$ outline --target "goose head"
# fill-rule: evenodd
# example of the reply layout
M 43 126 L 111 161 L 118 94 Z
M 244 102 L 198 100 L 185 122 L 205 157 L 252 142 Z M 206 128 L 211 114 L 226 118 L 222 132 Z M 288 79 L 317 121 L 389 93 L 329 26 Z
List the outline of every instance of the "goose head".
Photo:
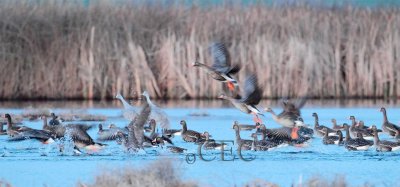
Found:
M 99 124 L 98 126 L 99 132 L 103 131 L 103 127 L 102 124 Z
M 386 112 L 386 109 L 383 107 L 381 107 L 380 112 Z
M 338 135 L 340 137 L 344 135 L 342 133 L 339 129 L 337 132 L 336 130 L 336 135 Z
M 185 120 L 181 120 L 180 123 L 180 125 L 183 125 L 181 126 L 186 125 L 186 121 Z
M 343 124 L 344 129 L 349 129 L 349 125 L 346 123 Z
M 318 117 L 317 113 L 314 112 L 312 115 L 312 117 Z
M 239 131 L 239 125 L 235 124 L 234 124 L 232 128 L 233 129 L 237 131 Z
M 9 121 L 11 121 L 11 115 L 7 113 L 7 114 L 4 115 L 5 118 Z
M 371 127 L 372 131 L 376 132 L 377 130 L 377 129 L 376 125 L 372 125 Z

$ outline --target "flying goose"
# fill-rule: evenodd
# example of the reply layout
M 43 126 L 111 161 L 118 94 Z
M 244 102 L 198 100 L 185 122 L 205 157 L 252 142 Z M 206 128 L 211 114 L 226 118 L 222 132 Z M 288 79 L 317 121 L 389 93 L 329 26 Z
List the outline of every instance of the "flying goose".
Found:
M 124 108 L 123 113 L 122 112 L 124 118 L 131 121 L 138 115 L 135 107 L 134 107 L 128 103 L 120 93 L 117 93 L 116 97 L 115 98 L 120 100 L 122 103 Z
M 222 43 L 216 42 L 218 43 L 213 43 L 210 48 L 210 51 L 213 58 L 213 64 L 211 67 L 205 64 L 200 63 L 197 55 L 196 59 L 193 65 L 193 66 L 202 68 L 204 70 L 214 79 L 222 82 L 226 82 L 229 90 L 233 92 L 238 85 L 238 82 L 231 76 L 235 74 L 240 70 L 241 67 L 239 65 L 231 66 L 231 61 L 229 53 L 224 44 Z
M 235 98 L 222 94 L 218 97 L 221 99 L 229 100 L 236 108 L 243 112 L 247 114 L 252 114 L 255 116 L 254 121 L 259 123 L 262 124 L 262 120 L 260 119 L 258 115 L 260 115 L 265 116 L 257 109 L 256 105 L 258 105 L 262 97 L 262 90 L 259 88 L 257 78 L 254 74 L 249 76 L 248 76 L 245 82 L 243 93 L 242 92 L 243 98 L 239 95 Z
M 291 129 L 292 130 L 291 134 L 291 138 L 293 139 L 297 139 L 298 137 L 298 132 L 299 128 L 297 127 L 305 126 L 301 118 L 293 113 L 289 112 L 284 112 L 279 115 L 276 115 L 274 111 L 270 108 L 266 108 L 265 111 L 271 113 L 273 120 L 284 127 L 287 127 Z
M 375 125 L 374 124 L 371 128 L 374 134 L 374 144 L 375 146 L 377 151 L 386 152 L 399 150 L 400 148 L 400 142 L 395 142 L 383 140 L 380 140 L 379 138 L 377 129 Z
M 327 128 L 328 132 L 328 135 L 333 136 L 337 135 L 336 134 L 336 130 L 335 132 L 332 128 L 331 130 L 330 128 L 323 125 L 320 125 L 319 123 L 319 119 L 317 113 L 313 113 L 312 115 L 315 119 L 314 131 L 317 132 L 315 133 L 321 137 L 323 137 L 325 133 L 324 128 Z
M 391 136 L 395 136 L 397 132 L 398 134 L 400 130 L 400 128 L 398 126 L 388 121 L 387 114 L 386 115 L 386 110 L 383 106 L 380 110 L 382 112 L 383 116 L 383 121 L 382 128 L 383 132 L 385 132 L 389 134 Z
M 145 91 L 141 94 L 145 97 L 147 103 L 149 104 L 151 112 L 150 117 L 150 119 L 154 119 L 162 128 L 168 128 L 170 127 L 170 123 L 168 117 L 168 115 L 160 108 L 153 103 L 150 99 L 150 97 L 147 91 Z
M 350 137 L 349 126 L 349 125 L 345 123 L 343 126 L 344 126 L 346 133 L 346 138 L 344 143 L 346 148 L 349 150 L 353 151 L 362 150 L 366 150 L 372 145 L 370 141 L 363 139 L 361 134 L 358 134 L 357 138 L 353 139 Z

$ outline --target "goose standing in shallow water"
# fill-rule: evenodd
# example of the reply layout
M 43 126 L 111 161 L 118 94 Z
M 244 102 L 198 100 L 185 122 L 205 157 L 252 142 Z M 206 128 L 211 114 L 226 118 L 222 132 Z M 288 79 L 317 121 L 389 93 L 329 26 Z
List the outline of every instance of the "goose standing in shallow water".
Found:
M 321 137 L 323 137 L 325 135 L 325 131 L 322 129 L 327 128 L 328 132 L 328 135 L 332 136 L 336 135 L 336 131 L 334 131 L 334 130 L 323 125 L 320 125 L 319 122 L 318 114 L 317 113 L 313 113 L 312 115 L 315 119 L 314 131 L 317 132 L 315 133 Z
M 398 133 L 400 132 L 400 128 L 394 124 L 389 122 L 387 117 L 386 110 L 383 106 L 380 110 L 382 112 L 383 116 L 383 121 L 382 128 L 383 132 L 385 132 L 389 134 L 391 136 L 395 136 L 397 132 Z
M 254 122 L 262 124 L 262 120 L 259 117 L 259 115 L 265 116 L 257 109 L 256 105 L 258 105 L 262 97 L 262 92 L 258 85 L 257 77 L 254 75 L 252 75 L 248 77 L 247 78 L 245 82 L 243 93 L 242 92 L 243 98 L 239 95 L 235 98 L 227 96 L 223 94 L 221 94 L 218 98 L 228 100 L 238 109 L 243 112 L 247 114 L 252 114 L 256 117 L 254 117 Z
M 150 99 L 150 97 L 147 91 L 145 91 L 141 94 L 145 97 L 146 101 L 150 107 L 151 112 L 149 117 L 150 119 L 154 119 L 162 128 L 166 128 L 167 130 L 170 126 L 170 123 L 167 115 L 164 111 L 153 103 Z
M 386 152 L 395 151 L 400 149 L 400 142 L 394 142 L 383 140 L 381 141 L 379 138 L 377 129 L 375 125 L 374 124 L 371 128 L 374 134 L 374 146 L 375 146 L 377 151 Z
M 362 135 L 358 136 L 357 138 L 353 139 L 350 136 L 349 128 L 348 124 L 345 123 L 343 126 L 344 126 L 346 132 L 345 147 L 349 150 L 353 151 L 362 150 L 367 150 L 373 143 L 371 145 L 371 142 L 362 138 Z
M 240 129 L 238 125 L 235 124 L 234 123 L 233 128 L 235 131 L 236 142 L 235 143 L 237 144 L 238 148 L 238 150 L 251 150 L 252 148 L 253 140 L 249 140 L 241 139 L 240 134 Z
M 182 124 L 182 128 L 181 135 L 183 140 L 187 142 L 200 142 L 202 138 L 202 136 L 199 132 L 187 129 L 187 125 L 185 120 L 181 120 L 180 123 L 181 126 Z
M 118 93 L 115 98 L 120 100 L 122 103 L 124 108 L 123 113 L 124 118 L 131 121 L 138 115 L 136 111 L 136 108 L 129 104 L 120 93 Z
M 213 64 L 211 67 L 206 65 L 199 62 L 198 56 L 197 55 L 196 60 L 193 65 L 193 66 L 202 68 L 204 70 L 214 79 L 222 82 L 226 82 L 229 90 L 231 91 L 235 91 L 235 89 L 238 85 L 238 82 L 231 76 L 239 72 L 240 68 L 241 68 L 239 65 L 231 66 L 231 59 L 228 51 L 223 43 L 213 43 L 210 48 L 211 54 L 213 58 Z

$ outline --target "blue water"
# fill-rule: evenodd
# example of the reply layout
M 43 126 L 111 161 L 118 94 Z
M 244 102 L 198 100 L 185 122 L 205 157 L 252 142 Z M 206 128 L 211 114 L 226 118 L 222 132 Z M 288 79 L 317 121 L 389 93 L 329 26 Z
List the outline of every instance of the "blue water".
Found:
M 94 155 L 68 156 L 60 156 L 56 148 L 33 141 L 13 143 L 6 142 L 7 136 L 0 136 L 0 143 L 0 171 L 0 178 L 5 180 L 16 186 L 72 186 L 80 182 L 92 183 L 95 175 L 107 170 L 128 167 L 142 167 L 156 160 L 169 159 L 182 170 L 182 177 L 199 182 L 204 185 L 221 186 L 243 185 L 247 182 L 257 179 L 263 179 L 284 186 L 288 186 L 308 179 L 314 176 L 321 176 L 331 180 L 338 175 L 343 175 L 353 185 L 361 185 L 366 182 L 379 186 L 390 186 L 399 185 L 399 160 L 400 152 L 384 153 L 377 153 L 373 147 L 363 152 L 349 152 L 343 147 L 323 145 L 319 137 L 314 138 L 307 147 L 286 147 L 266 152 L 256 152 L 248 151 L 243 153 L 245 157 L 256 156 L 255 160 L 248 162 L 237 159 L 233 161 L 222 161 L 218 151 L 204 153 L 207 159 L 216 156 L 216 160 L 209 162 L 202 161 L 197 157 L 196 163 L 190 164 L 186 163 L 186 156 L 182 154 L 174 154 L 158 149 L 147 149 L 148 155 L 133 155 L 124 152 L 123 148 L 113 142 L 108 142 L 109 146 L 104 150 Z M 234 140 L 233 121 L 237 120 L 242 123 L 252 123 L 252 117 L 230 108 L 199 108 L 166 108 L 165 110 L 170 117 L 172 128 L 180 128 L 179 121 L 183 119 L 187 121 L 188 128 L 201 132 L 208 131 L 217 140 Z M 331 126 L 330 120 L 335 117 L 339 123 L 349 122 L 348 117 L 354 114 L 357 119 L 365 121 L 367 125 L 375 124 L 380 128 L 382 121 L 382 115 L 379 111 L 380 106 L 359 107 L 329 107 L 307 106 L 302 111 L 303 118 L 308 124 L 313 125 L 312 112 L 318 112 L 320 119 L 320 124 Z M 106 124 L 114 123 L 122 127 L 129 122 L 123 119 L 119 108 L 87 108 L 87 112 L 93 114 L 100 114 L 109 116 Z M 173 140 L 177 146 L 187 148 L 189 153 L 197 153 L 197 146 L 182 141 L 181 137 L 177 136 Z M 396 108 L 387 108 L 390 121 L 397 124 L 400 120 L 400 110 Z M 268 127 L 279 127 L 268 114 L 263 119 Z M 41 128 L 42 121 L 29 122 L 24 120 L 25 125 L 37 128 Z M 3 108 L 0 112 L 22 113 L 23 109 L 15 108 Z M 189 116 L 193 113 L 206 113 L 210 115 L 201 117 Z M 61 107 L 54 110 L 56 113 L 70 110 L 69 109 Z M 250 132 L 241 132 L 242 138 L 249 138 Z M 95 139 L 97 129 L 92 129 L 90 133 Z M 233 159 L 232 155 L 227 152 L 225 159 Z M 237 154 L 233 146 L 233 153 L 237 158 Z M 280 108 L 274 107 L 275 111 L 279 112 Z M 389 138 L 382 135 L 382 139 Z M 87 122 L 95 124 L 99 122 Z

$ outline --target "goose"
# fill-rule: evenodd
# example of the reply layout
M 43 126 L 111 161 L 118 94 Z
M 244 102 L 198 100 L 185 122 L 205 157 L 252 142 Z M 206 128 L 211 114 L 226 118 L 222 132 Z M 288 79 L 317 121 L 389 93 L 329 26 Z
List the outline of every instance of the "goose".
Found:
M 324 131 L 323 144 L 327 145 L 332 144 L 339 144 L 342 140 L 339 139 L 343 137 L 335 136 L 329 136 L 328 130 L 327 128 L 323 128 Z
M 299 128 L 297 127 L 305 126 L 305 125 L 298 116 L 293 113 L 289 112 L 285 112 L 280 114 L 280 116 L 275 114 L 275 112 L 270 108 L 266 108 L 265 111 L 268 112 L 272 115 L 273 120 L 284 127 L 290 128 L 292 132 L 291 133 L 291 138 L 293 139 L 297 139 L 298 137 L 298 132 Z
M 257 133 L 252 133 L 251 137 L 253 138 L 252 146 L 252 150 L 259 151 L 266 151 L 276 147 L 280 145 L 282 144 L 277 141 L 274 141 L 266 140 L 264 134 L 261 140 L 258 140 L 258 138 Z
M 206 131 L 203 133 L 205 137 L 205 140 L 202 146 L 205 150 L 212 150 L 216 149 L 218 150 L 222 149 L 223 145 L 219 143 L 216 143 L 215 140 L 212 140 L 208 137 L 210 137 L 208 132 Z M 226 147 L 224 144 L 224 148 Z
M 243 112 L 247 114 L 252 114 L 256 117 L 254 117 L 254 121 L 259 123 L 262 124 L 262 120 L 257 116 L 260 115 L 265 116 L 257 109 L 256 105 L 258 105 L 262 97 L 262 90 L 259 88 L 257 78 L 254 74 L 249 76 L 248 76 L 245 82 L 244 89 L 243 94 L 242 92 L 243 98 L 239 95 L 235 98 L 222 94 L 218 97 L 221 99 L 228 100 L 238 109 Z
M 144 124 L 148 121 L 151 111 L 150 105 L 146 102 L 145 102 L 138 116 L 128 124 L 128 134 L 126 137 L 122 132 L 118 132 L 117 135 L 122 142 L 122 143 L 128 151 L 131 151 L 136 152 L 144 148 L 143 144 L 148 138 L 145 137 L 143 132 L 144 128 Z
M 34 139 L 39 141 L 44 144 L 50 144 L 55 142 L 50 132 L 44 130 L 32 129 L 28 129 L 17 134 L 12 137 L 11 137 L 6 141 L 21 141 L 30 139 Z
M 400 128 L 398 126 L 388 121 L 387 114 L 386 115 L 386 110 L 383 106 L 380 110 L 382 112 L 383 116 L 383 121 L 382 128 L 383 132 L 385 132 L 389 134 L 391 136 L 395 136 L 397 132 L 398 134 L 400 130 Z
M 336 119 L 331 119 L 332 124 L 332 126 L 333 124 L 332 129 L 337 131 L 339 130 L 341 130 L 339 131 L 344 130 L 343 126 L 337 125 L 337 123 Z
M 334 130 L 327 127 L 323 125 L 320 125 L 319 123 L 319 119 L 317 113 L 313 113 L 312 115 L 315 119 L 314 131 L 317 132 L 315 133 L 321 137 L 323 137 L 325 133 L 324 128 L 327 128 L 328 132 L 328 135 L 332 136 L 336 135 L 336 131 L 334 131 Z
M 181 120 L 180 123 L 181 126 L 182 124 L 182 130 L 181 135 L 183 140 L 187 142 L 197 142 L 201 141 L 202 138 L 200 133 L 192 130 L 188 130 L 187 128 L 187 124 L 185 120 Z M 204 139 L 206 138 L 204 137 L 203 137 Z
M 238 121 L 234 121 L 234 124 L 238 125 L 240 129 L 240 130 L 249 131 L 253 130 L 257 128 L 257 124 L 258 124 L 260 123 L 256 123 L 256 125 L 244 124 L 239 124 L 239 123 Z
M 113 124 L 110 125 L 109 129 L 103 129 L 103 128 L 102 124 L 99 124 L 98 127 L 99 128 L 98 133 L 97 140 L 102 141 L 108 141 L 115 140 L 119 137 L 117 136 L 118 132 L 119 132 L 123 133 L 126 137 L 128 133 L 128 129 L 126 128 L 121 128 L 117 127 Z
M 379 138 L 377 129 L 375 125 L 371 125 L 373 126 L 371 128 L 374 134 L 374 146 L 375 146 L 377 151 L 386 152 L 399 150 L 400 148 L 400 142 L 395 142 L 383 140 L 381 141 Z
M 85 149 L 91 151 L 98 151 L 102 149 L 108 145 L 100 143 L 94 141 L 87 132 L 85 128 L 82 127 L 84 126 L 68 126 L 66 129 L 65 133 L 70 137 L 74 143 L 75 147 L 76 150 L 80 152 L 80 149 Z
M 373 133 L 371 129 L 368 129 L 363 127 L 359 127 L 359 125 L 357 125 L 361 123 L 357 123 L 354 116 L 350 116 L 350 118 L 349 118 L 352 122 L 352 124 L 349 129 L 352 136 L 353 137 L 357 137 L 357 133 L 358 134 L 360 133 L 363 137 L 364 138 L 369 140 L 373 140 Z
M 150 99 L 150 97 L 147 91 L 145 91 L 141 94 L 145 97 L 146 102 L 149 104 L 151 112 L 150 117 L 150 119 L 154 119 L 162 128 L 168 128 L 170 127 L 170 123 L 167 115 L 164 111 L 153 103 Z
M 129 104 L 120 93 L 117 93 L 116 97 L 115 98 L 120 100 L 122 103 L 124 108 L 123 113 L 123 117 L 128 120 L 132 121 L 138 114 L 137 113 L 136 108 Z
M 346 138 L 344 143 L 346 148 L 347 149 L 353 151 L 362 150 L 366 150 L 371 146 L 371 142 L 366 140 L 362 138 L 362 135 L 356 137 L 358 138 L 354 139 L 350 138 L 349 125 L 345 123 L 343 126 L 344 126 L 346 133 Z
M 50 114 L 51 116 L 51 120 L 49 121 L 49 125 L 53 125 L 52 126 L 56 125 L 60 125 L 61 124 L 60 120 L 56 119 L 59 117 L 54 114 L 56 113 L 52 113 Z
M 236 143 L 238 146 L 238 150 L 251 150 L 252 148 L 253 140 L 249 140 L 241 139 L 240 134 L 240 129 L 238 125 L 234 124 L 233 127 L 234 131 L 235 129 L 236 139 Z
M 369 127 L 365 125 L 364 121 L 360 120 L 357 126 L 356 127 L 360 129 L 363 129 L 368 131 L 372 134 L 373 134 L 372 131 L 372 127 Z M 377 129 L 378 134 L 379 133 L 383 131 L 381 129 Z
M 300 108 L 302 108 L 305 104 L 308 98 L 304 97 L 299 100 L 297 101 L 299 102 L 294 103 L 291 101 L 287 99 L 283 99 L 282 103 L 283 105 L 284 111 L 281 113 L 288 112 L 300 117 L 301 115 Z
M 293 139 L 291 136 L 292 131 L 291 128 L 286 127 L 271 129 L 267 129 L 265 125 L 263 124 L 262 123 L 259 127 L 259 129 L 262 135 L 262 140 L 265 140 L 267 137 L 269 141 L 273 141 L 281 143 L 288 143 L 294 140 Z
M 14 123 L 12 122 L 12 118 L 10 114 L 5 114 L 4 116 L 7 120 L 7 135 L 9 135 L 11 137 L 17 135 L 21 132 L 26 130 L 30 129 L 32 129 L 24 126 L 21 127 L 19 126 L 13 126 Z
M 170 144 L 172 144 L 173 146 L 173 142 L 168 137 L 163 135 L 164 134 L 160 135 L 159 134 L 155 132 L 156 126 L 156 121 L 153 119 L 151 119 L 150 122 L 151 132 L 149 136 L 149 139 L 152 140 L 157 139 L 155 138 L 159 137 Z
M 238 82 L 231 76 L 239 72 L 240 68 L 241 68 L 240 65 L 231 66 L 231 61 L 229 53 L 227 49 L 226 48 L 224 43 L 216 42 L 211 45 L 210 50 L 211 54 L 213 58 L 213 64 L 211 67 L 205 64 L 200 63 L 197 55 L 196 59 L 193 65 L 194 67 L 198 67 L 206 71 L 208 75 L 209 75 L 214 79 L 218 81 L 225 82 L 227 83 L 228 88 L 230 91 L 234 91 L 237 86 L 238 88 Z
M 162 129 L 162 135 L 169 138 L 172 138 L 176 136 L 180 136 L 181 134 L 182 129 Z

